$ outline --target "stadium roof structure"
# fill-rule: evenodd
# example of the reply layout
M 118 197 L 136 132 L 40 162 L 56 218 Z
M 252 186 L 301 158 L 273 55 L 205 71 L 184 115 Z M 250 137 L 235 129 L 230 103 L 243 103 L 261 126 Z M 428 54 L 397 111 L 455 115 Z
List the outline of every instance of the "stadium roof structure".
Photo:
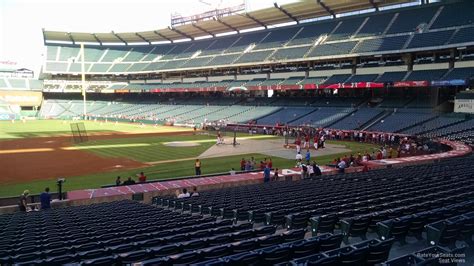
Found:
M 100 45 L 104 43 L 122 44 L 126 45 L 136 43 L 140 43 L 173 42 L 178 40 L 187 39 L 193 40 L 198 37 L 213 36 L 217 34 L 235 31 L 239 32 L 243 30 L 279 24 L 291 22 L 299 23 L 300 21 L 310 19 L 327 16 L 334 16 L 343 13 L 398 4 L 418 2 L 414 0 L 301 0 L 296 2 L 287 4 L 281 6 L 276 3 L 271 7 L 259 10 L 200 21 L 193 23 L 181 25 L 174 27 L 169 27 L 162 29 L 139 32 L 134 32 L 114 33 L 116 32 L 102 33 L 68 32 L 58 31 L 50 31 L 43 29 L 44 43 L 64 42 L 77 43 L 96 43 Z

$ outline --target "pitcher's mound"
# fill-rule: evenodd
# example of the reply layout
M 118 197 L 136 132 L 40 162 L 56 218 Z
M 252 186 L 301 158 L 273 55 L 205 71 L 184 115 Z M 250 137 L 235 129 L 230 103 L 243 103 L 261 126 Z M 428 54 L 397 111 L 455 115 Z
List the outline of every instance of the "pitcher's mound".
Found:
M 186 141 L 175 141 L 174 142 L 170 142 L 162 143 L 166 146 L 175 147 L 188 147 L 199 146 L 199 143 Z

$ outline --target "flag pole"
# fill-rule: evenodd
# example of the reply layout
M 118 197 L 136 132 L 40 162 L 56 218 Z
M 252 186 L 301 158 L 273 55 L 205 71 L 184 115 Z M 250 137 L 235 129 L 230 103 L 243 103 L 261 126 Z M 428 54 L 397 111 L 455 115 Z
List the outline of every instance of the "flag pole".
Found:
M 84 44 L 82 43 L 80 44 L 81 50 L 81 74 L 82 86 L 83 104 L 83 114 L 85 120 L 87 111 L 86 106 L 86 91 L 85 76 L 85 72 L 84 53 Z

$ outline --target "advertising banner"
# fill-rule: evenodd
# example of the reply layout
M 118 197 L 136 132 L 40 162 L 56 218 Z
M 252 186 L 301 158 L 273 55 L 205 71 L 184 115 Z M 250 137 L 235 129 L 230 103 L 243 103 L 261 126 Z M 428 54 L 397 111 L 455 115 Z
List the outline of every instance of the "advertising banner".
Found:
M 459 113 L 467 113 L 474 114 L 474 99 L 455 99 L 454 110 L 454 112 Z
M 456 79 L 452 80 L 448 80 L 432 81 L 431 84 L 433 86 L 463 86 L 467 84 L 466 81 L 467 80 L 459 79 Z
M 384 83 L 371 82 L 355 82 L 351 83 L 345 83 L 325 84 L 305 84 L 303 88 L 309 90 L 314 89 L 348 89 L 352 88 L 356 89 L 371 88 L 382 88 L 384 87 Z
M 40 106 L 42 101 L 43 95 L 42 97 L 42 92 L 30 91 L 0 91 L 0 101 L 6 102 L 10 105 L 15 105 L 27 107 Z
M 427 87 L 431 84 L 430 83 L 429 81 L 401 81 L 399 82 L 394 82 L 393 87 Z

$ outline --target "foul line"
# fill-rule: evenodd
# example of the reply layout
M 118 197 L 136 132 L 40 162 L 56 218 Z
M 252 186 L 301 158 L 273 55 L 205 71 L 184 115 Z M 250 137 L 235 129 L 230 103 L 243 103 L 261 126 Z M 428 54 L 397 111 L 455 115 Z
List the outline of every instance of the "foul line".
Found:
M 190 157 L 186 158 L 176 159 L 169 160 L 165 160 L 150 162 L 145 162 L 145 164 L 149 164 L 154 165 L 159 164 L 170 163 L 184 161 L 194 160 L 198 157 Z
M 8 154 L 21 153 L 25 153 L 42 152 L 52 151 L 55 149 L 49 148 L 38 148 L 34 149 L 24 149 L 6 150 L 0 150 L 0 154 Z
M 134 147 L 138 147 L 151 146 L 151 144 L 147 143 L 135 143 L 131 144 L 119 144 L 101 145 L 97 145 L 81 146 L 65 147 L 61 147 L 61 149 L 66 150 L 82 150 L 95 149 L 114 148 L 119 148 Z

